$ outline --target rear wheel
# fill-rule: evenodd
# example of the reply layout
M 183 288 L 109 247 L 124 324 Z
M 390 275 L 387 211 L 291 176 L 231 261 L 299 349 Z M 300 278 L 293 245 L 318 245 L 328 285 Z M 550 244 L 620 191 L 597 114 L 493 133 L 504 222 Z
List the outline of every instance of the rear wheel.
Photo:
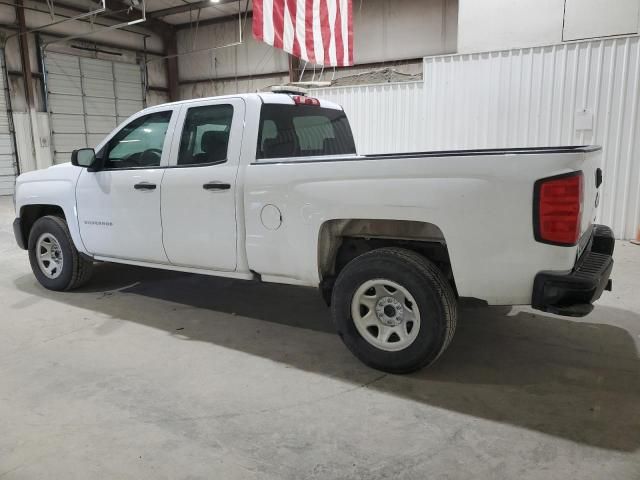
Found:
M 409 373 L 435 362 L 449 344 L 455 331 L 457 310 L 455 296 L 450 285 L 441 272 L 432 262 L 417 253 L 401 248 L 382 248 L 364 254 L 351 261 L 340 273 L 333 288 L 332 311 L 337 330 L 347 346 L 358 358 L 371 367 L 392 373 Z
M 91 275 L 93 263 L 81 256 L 74 245 L 65 220 L 55 216 L 44 216 L 36 221 L 30 231 L 28 246 L 30 263 L 33 272 L 40 284 L 51 290 L 70 290 L 78 287 L 87 282 Z

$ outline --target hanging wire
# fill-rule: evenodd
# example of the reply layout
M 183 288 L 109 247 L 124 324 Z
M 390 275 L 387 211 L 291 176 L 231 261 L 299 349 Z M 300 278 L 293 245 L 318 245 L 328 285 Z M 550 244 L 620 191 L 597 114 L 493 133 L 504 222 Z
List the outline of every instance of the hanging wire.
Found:
M 201 9 L 199 9 L 197 15 L 195 28 L 194 32 L 192 36 L 192 50 L 196 50 L 196 44 L 198 31 L 200 19 Z
M 302 81 L 305 71 L 306 68 L 308 64 L 308 61 L 305 60 L 305 62 L 300 74 L 299 81 L 300 82 Z

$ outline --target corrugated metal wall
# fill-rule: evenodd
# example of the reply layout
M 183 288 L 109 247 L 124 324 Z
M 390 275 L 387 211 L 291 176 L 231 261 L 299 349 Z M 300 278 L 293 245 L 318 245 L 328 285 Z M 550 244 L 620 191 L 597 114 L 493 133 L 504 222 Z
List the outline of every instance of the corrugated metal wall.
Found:
M 401 83 L 316 89 L 313 95 L 335 102 L 343 106 L 349 118 L 359 153 L 369 153 L 420 150 L 425 131 L 426 111 L 424 107 L 424 91 L 422 82 L 407 82 Z
M 631 36 L 497 52 L 429 57 L 425 59 L 424 83 L 321 89 L 316 95 L 342 103 L 351 119 L 359 151 L 365 153 L 395 151 L 586 144 L 601 144 L 604 150 L 605 187 L 600 209 L 600 221 L 612 226 L 618 238 L 634 238 L 640 225 L 640 122 L 638 118 L 640 94 L 640 37 Z

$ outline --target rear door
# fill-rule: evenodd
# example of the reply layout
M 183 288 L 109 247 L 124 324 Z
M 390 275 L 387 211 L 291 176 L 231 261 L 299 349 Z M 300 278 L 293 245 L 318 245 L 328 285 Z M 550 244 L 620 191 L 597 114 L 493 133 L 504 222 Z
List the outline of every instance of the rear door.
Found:
M 172 147 L 170 165 L 166 170 L 162 182 L 161 215 L 164 248 L 170 262 L 176 265 L 222 271 L 234 271 L 236 267 L 236 248 L 237 236 L 236 213 L 236 177 L 240 159 L 245 111 L 244 100 L 232 99 L 212 100 L 190 103 L 183 107 L 178 123 L 179 134 L 175 136 Z

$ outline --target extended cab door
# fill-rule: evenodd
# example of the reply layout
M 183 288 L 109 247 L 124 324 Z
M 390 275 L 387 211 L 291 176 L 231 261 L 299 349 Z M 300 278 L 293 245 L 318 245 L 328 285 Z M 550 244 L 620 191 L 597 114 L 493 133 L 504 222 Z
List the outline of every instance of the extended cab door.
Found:
M 138 115 L 117 131 L 97 153 L 98 157 L 103 158 L 103 169 L 97 172 L 83 170 L 77 183 L 76 198 L 81 238 L 87 250 L 93 255 L 159 263 L 167 263 L 167 258 L 163 248 L 160 209 L 161 184 L 164 168 L 168 162 L 171 138 L 177 118 L 177 111 L 170 107 L 160 108 Z
M 183 106 L 179 121 L 180 135 L 176 135 L 172 147 L 171 161 L 165 172 L 162 184 L 161 209 L 164 247 L 170 262 L 176 265 L 223 271 L 232 271 L 236 269 L 236 177 L 240 159 L 245 107 L 243 99 L 210 100 L 190 103 Z

